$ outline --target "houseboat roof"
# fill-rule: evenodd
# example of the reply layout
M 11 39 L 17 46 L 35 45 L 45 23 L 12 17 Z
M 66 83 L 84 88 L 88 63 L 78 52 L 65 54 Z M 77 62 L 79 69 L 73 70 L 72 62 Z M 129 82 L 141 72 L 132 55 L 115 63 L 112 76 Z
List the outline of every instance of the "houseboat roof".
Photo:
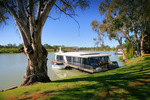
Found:
M 54 54 L 58 55 L 67 56 L 76 57 L 89 58 L 94 57 L 98 57 L 111 56 L 110 54 L 103 54 L 97 53 L 83 52 L 59 52 Z

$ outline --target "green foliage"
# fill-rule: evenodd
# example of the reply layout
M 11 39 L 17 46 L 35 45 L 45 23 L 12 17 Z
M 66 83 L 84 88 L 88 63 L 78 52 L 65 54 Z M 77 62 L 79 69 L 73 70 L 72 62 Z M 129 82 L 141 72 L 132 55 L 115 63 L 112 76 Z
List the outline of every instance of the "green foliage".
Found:
M 8 53 L 12 54 L 13 53 L 21 53 L 18 48 L 0 48 L 0 54 L 4 54 Z M 45 49 L 49 52 L 54 52 L 54 49 Z
M 135 50 L 137 50 L 138 55 L 140 55 L 140 51 L 144 49 L 147 53 L 150 47 L 146 44 L 149 44 L 149 39 L 147 40 L 150 29 L 150 23 L 149 25 L 150 20 L 149 13 L 148 13 L 150 6 L 150 1 L 148 0 L 104 0 L 106 1 L 102 1 L 99 6 L 99 11 L 100 15 L 105 15 L 105 19 L 103 19 L 102 23 L 93 20 L 91 24 L 92 28 L 96 33 L 97 31 L 97 40 L 100 41 L 104 40 L 104 36 L 108 36 L 110 40 L 113 39 L 118 40 L 118 41 L 121 46 L 121 38 L 126 38 L 130 43 Z M 132 54 L 129 49 L 126 53 L 126 54 L 128 57 L 126 58 L 131 58 Z M 136 38 L 133 41 L 132 37 L 131 39 L 132 35 Z M 144 39 L 144 44 L 142 43 L 142 39 Z M 133 34 L 132 34 L 129 33 L 133 32 Z M 145 44 L 147 45 L 145 48 Z M 98 43 L 100 43 L 99 41 Z
M 15 48 L 0 48 L 0 54 L 5 53 L 20 53 L 19 49 Z
M 4 22 L 6 25 L 6 21 L 8 18 L 7 14 L 6 16 L 7 10 L 3 8 L 3 5 L 0 0 L 0 24 Z
M 94 51 L 92 50 L 97 51 L 116 51 L 118 50 L 114 47 L 112 48 L 107 45 L 105 46 L 106 45 L 101 45 L 101 47 L 80 47 L 79 50 L 83 51 L 81 50 L 87 51 L 85 50 Z
M 46 49 L 48 53 L 49 52 L 54 52 L 54 49 Z
M 15 53 L 21 53 L 19 50 L 22 46 L 23 48 L 22 44 L 18 45 L 18 47 L 15 43 L 13 44 L 8 44 L 4 46 L 0 45 L 0 54 L 7 53 L 12 53 L 10 54 Z
M 127 39 L 126 41 L 126 47 L 125 54 L 127 59 L 131 59 L 132 58 L 134 54 L 133 55 L 134 49 L 133 51 L 133 46 Z
M 101 15 L 105 14 L 105 17 L 102 22 L 103 22 L 103 23 L 95 21 L 94 19 L 91 24 L 92 28 L 92 30 L 96 32 L 97 34 L 97 41 L 99 41 L 95 43 L 103 43 L 105 39 L 105 37 L 107 37 L 111 40 L 113 39 L 118 41 L 120 45 L 122 45 L 122 41 L 123 35 L 122 37 L 121 29 L 123 26 L 122 17 L 120 16 L 113 15 L 116 14 L 116 9 L 115 11 L 116 7 L 115 9 L 116 6 L 111 6 L 116 4 L 112 1 L 110 2 L 109 0 L 105 0 L 105 2 L 101 2 L 99 6 L 99 11 Z
M 23 47 L 23 44 L 19 44 L 18 47 L 19 49 Z
M 122 55 L 118 57 L 119 60 L 123 60 L 123 56 Z
M 42 45 L 47 49 L 53 49 L 53 47 L 47 44 Z
M 116 69 L 94 74 L 92 74 L 81 76 L 67 78 L 54 80 L 52 82 L 48 83 L 37 83 L 30 86 L 21 87 L 17 89 L 7 91 L 3 92 L 0 92 L 0 98 L 1 100 L 10 99 L 35 99 L 62 100 L 103 100 L 107 99 L 118 100 L 122 99 L 123 100 L 148 100 L 150 97 L 150 90 L 149 92 L 150 86 L 150 64 L 149 66 L 150 59 L 150 55 L 143 55 L 145 56 L 134 58 L 136 59 L 130 60 L 128 61 L 125 66 Z

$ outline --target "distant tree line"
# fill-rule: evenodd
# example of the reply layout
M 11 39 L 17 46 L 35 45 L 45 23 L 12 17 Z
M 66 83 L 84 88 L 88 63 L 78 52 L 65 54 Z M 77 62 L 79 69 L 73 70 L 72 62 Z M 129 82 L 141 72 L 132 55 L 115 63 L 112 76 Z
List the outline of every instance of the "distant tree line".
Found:
M 111 47 L 107 45 L 101 44 L 100 46 L 94 47 L 80 47 L 79 50 L 84 50 L 97 51 L 118 51 L 119 48 L 120 50 L 120 45 L 118 45 L 115 47 Z M 126 48 L 126 46 L 127 45 L 123 44 L 123 47 Z
M 20 44 L 17 46 L 15 43 L 13 44 L 1 45 L 0 44 L 0 48 L 19 48 L 24 47 L 22 46 L 24 45 Z
M 56 45 L 52 46 L 48 44 L 44 44 L 43 46 L 47 49 L 54 49 L 54 51 L 58 51 L 60 46 L 62 49 L 62 51 L 75 51 L 82 50 L 80 51 L 84 50 L 95 51 L 118 51 L 118 50 L 120 47 L 120 45 L 115 46 L 117 47 L 113 47 L 111 48 L 110 46 L 102 44 L 99 48 L 98 46 L 96 47 L 77 47 L 71 46 L 73 47 L 67 47 L 63 45 Z M 125 48 L 125 44 L 123 44 L 124 49 Z
M 15 43 L 13 44 L 1 45 L 0 44 L 0 48 L 22 48 L 23 46 L 23 44 L 16 45 Z M 53 46 L 46 44 L 42 45 L 47 49 L 56 49 L 60 46 Z
M 59 47 L 63 48 L 62 49 L 62 51 L 76 51 L 80 50 L 81 51 L 85 50 L 94 51 L 117 51 L 120 47 L 120 45 L 115 46 L 117 47 L 113 47 L 111 48 L 110 46 L 102 44 L 99 48 L 98 46 L 96 47 L 72 47 L 74 46 L 70 47 L 66 47 L 63 45 L 54 45 L 52 46 L 48 44 L 44 44 L 43 46 L 45 47 L 48 52 L 55 52 L 59 51 Z M 14 44 L 0 45 L 0 53 L 20 53 L 19 50 L 20 49 L 23 47 L 23 44 L 16 45 L 15 42 Z M 123 45 L 124 49 L 126 47 L 124 43 Z

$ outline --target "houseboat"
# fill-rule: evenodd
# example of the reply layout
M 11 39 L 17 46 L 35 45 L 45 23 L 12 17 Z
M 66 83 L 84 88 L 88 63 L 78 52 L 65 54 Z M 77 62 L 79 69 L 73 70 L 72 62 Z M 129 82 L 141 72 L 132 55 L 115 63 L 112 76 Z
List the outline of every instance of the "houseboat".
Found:
M 55 60 L 51 62 L 55 63 L 54 64 L 52 67 L 52 68 L 56 68 L 54 67 L 57 66 L 57 68 L 62 69 L 60 68 L 70 67 L 83 71 L 90 73 L 92 73 L 104 71 L 116 68 L 118 67 L 118 63 L 115 61 L 110 62 L 112 61 L 110 61 L 109 56 L 112 56 L 108 54 L 93 53 L 87 52 L 62 52 L 60 48 L 60 51 L 56 53 L 55 54 Z M 64 67 L 61 67 L 62 66 Z

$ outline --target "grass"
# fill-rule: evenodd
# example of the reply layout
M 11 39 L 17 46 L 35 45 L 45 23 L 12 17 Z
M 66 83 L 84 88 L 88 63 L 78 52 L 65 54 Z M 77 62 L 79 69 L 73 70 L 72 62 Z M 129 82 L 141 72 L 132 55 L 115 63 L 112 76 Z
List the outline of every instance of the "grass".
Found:
M 33 85 L 24 87 L 20 87 L 20 88 L 3 92 L 0 93 L 0 99 L 19 99 L 23 100 L 30 99 L 39 99 L 60 100 L 97 100 L 101 99 L 103 100 L 107 99 L 114 100 L 127 100 L 125 99 L 132 100 L 149 100 L 150 98 L 150 69 L 150 55 L 144 55 L 144 56 L 136 58 L 127 62 L 126 66 L 105 72 L 98 73 L 75 77 L 66 78 L 62 79 L 54 80 L 53 82 L 47 83 L 37 83 Z

